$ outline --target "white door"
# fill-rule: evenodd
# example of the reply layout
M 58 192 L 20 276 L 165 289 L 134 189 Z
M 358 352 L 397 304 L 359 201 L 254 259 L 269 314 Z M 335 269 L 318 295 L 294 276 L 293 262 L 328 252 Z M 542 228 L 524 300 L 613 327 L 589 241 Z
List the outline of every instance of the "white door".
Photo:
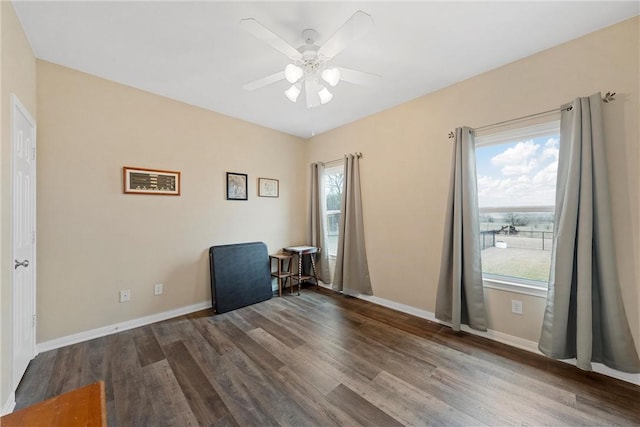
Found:
M 13 341 L 14 345 L 13 358 L 13 384 L 15 388 L 21 379 L 30 361 L 35 355 L 36 273 L 36 233 L 36 133 L 35 122 L 16 96 L 12 94 L 13 201 L 12 225 L 13 233 Z

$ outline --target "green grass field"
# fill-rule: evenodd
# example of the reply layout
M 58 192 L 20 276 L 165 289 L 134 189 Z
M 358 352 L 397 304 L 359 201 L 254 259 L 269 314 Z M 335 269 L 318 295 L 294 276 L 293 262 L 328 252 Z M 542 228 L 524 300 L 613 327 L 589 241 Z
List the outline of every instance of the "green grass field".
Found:
M 508 247 L 504 249 L 495 247 L 487 248 L 481 251 L 483 272 L 498 275 L 515 277 L 539 281 L 548 282 L 551 256 L 551 239 L 545 240 L 545 248 L 550 248 L 546 250 L 541 250 L 541 239 L 536 239 L 517 237 L 500 236 L 497 240 L 501 240 L 506 242 Z

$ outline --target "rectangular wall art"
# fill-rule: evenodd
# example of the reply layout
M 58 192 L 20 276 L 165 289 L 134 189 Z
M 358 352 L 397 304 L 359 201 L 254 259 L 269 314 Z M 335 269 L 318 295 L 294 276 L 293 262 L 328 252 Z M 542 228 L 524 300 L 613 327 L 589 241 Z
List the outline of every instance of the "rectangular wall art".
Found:
M 228 172 L 226 173 L 227 181 L 226 183 L 227 187 L 227 200 L 248 200 L 247 181 L 247 174 Z
M 275 179 L 265 178 L 258 178 L 258 188 L 259 190 L 258 195 L 261 197 L 272 197 L 276 198 L 279 197 L 279 180 Z
M 129 194 L 145 194 L 168 195 L 180 195 L 180 172 L 154 169 L 141 168 L 137 168 L 125 166 L 123 170 L 124 193 Z

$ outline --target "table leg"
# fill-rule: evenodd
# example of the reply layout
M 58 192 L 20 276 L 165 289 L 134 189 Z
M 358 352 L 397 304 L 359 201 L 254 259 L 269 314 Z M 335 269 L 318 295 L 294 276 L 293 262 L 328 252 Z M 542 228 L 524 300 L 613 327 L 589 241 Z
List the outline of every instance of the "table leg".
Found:
M 302 254 L 300 253 L 298 253 L 298 295 L 300 295 L 301 280 L 302 272 Z
M 316 282 L 316 286 L 319 286 L 317 272 L 315 262 L 315 254 L 309 254 L 311 262 L 312 269 Z
M 282 295 L 282 280 L 281 276 L 282 272 L 282 266 L 283 260 L 279 259 L 277 259 L 277 268 L 278 276 L 277 280 L 278 286 L 278 294 L 280 298 Z

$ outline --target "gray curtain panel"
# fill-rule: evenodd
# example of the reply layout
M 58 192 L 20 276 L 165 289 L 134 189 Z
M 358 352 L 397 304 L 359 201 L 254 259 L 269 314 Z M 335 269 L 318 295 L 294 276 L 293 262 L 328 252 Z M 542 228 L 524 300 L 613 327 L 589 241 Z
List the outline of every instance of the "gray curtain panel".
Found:
M 577 367 L 591 371 L 591 362 L 599 362 L 618 370 L 628 372 L 640 372 L 640 363 L 629 328 L 621 296 L 616 264 L 610 208 L 601 100 L 600 93 L 586 98 L 577 98 L 570 109 L 562 108 L 554 235 L 548 294 L 539 348 L 542 353 L 557 359 L 577 358 Z
M 436 318 L 451 323 L 454 330 L 460 330 L 461 324 L 468 324 L 471 328 L 486 332 L 486 316 L 482 278 L 479 213 L 478 202 L 474 131 L 468 127 L 456 128 L 454 143 L 455 147 L 451 175 L 445 223 L 445 233 L 443 245 L 441 266 L 436 299 Z
M 321 248 L 316 255 L 316 269 L 320 280 L 327 284 L 331 284 L 331 279 L 329 267 L 328 252 L 326 232 L 326 206 L 323 181 L 324 177 L 324 166 L 320 163 L 313 163 L 311 166 L 310 211 L 309 234 L 308 238 L 311 246 Z
M 353 295 L 364 294 L 369 295 L 373 294 L 370 280 L 365 247 L 364 228 L 362 210 L 359 164 L 359 155 L 348 154 L 345 158 L 343 192 L 341 207 L 340 232 L 339 236 L 333 288 L 346 294 Z

